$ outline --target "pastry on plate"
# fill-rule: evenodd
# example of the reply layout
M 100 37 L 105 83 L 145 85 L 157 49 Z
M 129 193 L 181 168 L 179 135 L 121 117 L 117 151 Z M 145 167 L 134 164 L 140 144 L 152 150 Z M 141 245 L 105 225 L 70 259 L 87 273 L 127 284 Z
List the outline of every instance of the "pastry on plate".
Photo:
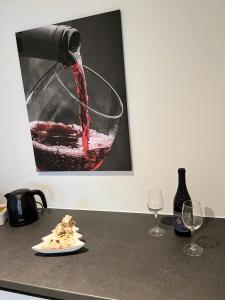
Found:
M 32 249 L 41 253 L 47 254 L 60 253 L 64 253 L 76 251 L 83 247 L 85 243 L 86 242 L 82 241 L 81 242 L 82 234 L 78 233 L 79 228 L 75 226 L 75 222 L 72 216 L 68 215 L 65 215 L 61 221 L 52 231 L 52 233 L 42 238 L 43 241 L 37 245 L 33 246 Z
M 44 249 L 61 249 L 73 246 L 74 244 L 77 240 L 77 233 L 76 235 L 73 228 L 75 223 L 75 222 L 72 216 L 68 215 L 65 215 L 60 223 L 59 222 L 52 232 L 54 233 L 48 237 L 50 238 L 45 239 L 42 245 L 43 250 Z

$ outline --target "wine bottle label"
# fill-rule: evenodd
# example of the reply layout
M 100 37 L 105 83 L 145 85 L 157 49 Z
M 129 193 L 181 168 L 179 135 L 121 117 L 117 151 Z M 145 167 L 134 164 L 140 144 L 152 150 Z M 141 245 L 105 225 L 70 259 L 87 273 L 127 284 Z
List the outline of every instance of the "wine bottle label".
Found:
M 182 220 L 182 214 L 180 213 L 174 212 L 174 226 L 177 231 L 182 232 L 189 232 L 189 229 L 185 227 L 185 226 Z

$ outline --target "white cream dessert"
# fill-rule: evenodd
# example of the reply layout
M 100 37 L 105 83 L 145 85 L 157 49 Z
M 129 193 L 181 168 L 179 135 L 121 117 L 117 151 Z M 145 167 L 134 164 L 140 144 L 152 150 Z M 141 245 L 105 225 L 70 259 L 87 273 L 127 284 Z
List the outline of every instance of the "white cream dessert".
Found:
M 62 225 L 63 223 L 64 227 L 72 227 L 75 223 L 75 222 L 72 216 L 68 215 L 64 215 L 66 216 L 62 219 Z
M 57 223 L 57 225 L 53 231 L 53 233 L 49 239 L 43 242 L 42 250 L 43 249 L 60 249 L 73 246 L 76 240 L 75 239 L 73 228 L 75 222 L 72 216 L 66 215 L 58 225 Z

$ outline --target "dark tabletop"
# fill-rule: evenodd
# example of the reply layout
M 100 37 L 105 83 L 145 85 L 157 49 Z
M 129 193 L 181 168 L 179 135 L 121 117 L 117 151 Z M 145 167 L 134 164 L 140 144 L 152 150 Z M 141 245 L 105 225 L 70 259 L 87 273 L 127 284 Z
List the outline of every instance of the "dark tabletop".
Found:
M 73 210 L 64 210 L 48 209 L 42 217 L 32 224 L 22 227 L 10 227 L 8 223 L 0 227 L 0 288 L 24 293 L 58 299 L 75 299 L 82 300 L 95 298 L 129 300 L 172 300 L 176 299 L 183 300 L 216 300 L 225 299 L 225 219 L 206 218 L 202 227 L 196 234 L 196 239 L 204 248 L 204 254 L 199 257 L 191 257 L 184 254 L 182 248 L 189 239 L 177 237 L 173 231 L 173 226 L 170 225 L 171 217 L 162 216 L 161 222 L 166 231 L 166 236 L 156 239 L 148 236 L 148 228 L 153 225 L 153 217 L 147 214 L 104 212 Z M 40 242 L 41 238 L 50 232 L 62 218 L 66 214 L 71 214 L 77 220 L 77 224 L 86 241 L 85 247 L 73 254 L 48 256 L 36 253 L 30 247 Z

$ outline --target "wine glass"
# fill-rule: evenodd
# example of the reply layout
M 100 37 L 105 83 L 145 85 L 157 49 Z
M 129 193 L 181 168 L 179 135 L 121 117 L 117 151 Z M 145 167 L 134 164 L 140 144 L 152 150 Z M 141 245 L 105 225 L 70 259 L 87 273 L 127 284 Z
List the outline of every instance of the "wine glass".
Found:
M 78 91 L 71 66 L 66 68 L 61 64 L 57 63 L 43 76 L 27 97 L 27 107 L 36 165 L 38 171 L 94 171 L 98 169 L 109 152 L 117 134 L 123 112 L 123 104 L 121 99 L 116 91 L 108 81 L 95 71 L 86 66 L 83 66 L 86 80 L 89 100 L 88 106 L 79 100 Z M 80 115 L 81 107 L 88 112 L 90 118 L 89 139 L 89 150 L 84 149 L 82 143 L 83 138 L 81 128 Z
M 160 237 L 164 235 L 165 234 L 165 230 L 164 229 L 159 227 L 157 219 L 158 213 L 158 212 L 162 210 L 163 206 L 163 198 L 162 191 L 158 189 L 152 189 L 148 191 L 148 199 L 147 206 L 150 211 L 154 213 L 155 221 L 155 225 L 154 227 L 149 229 L 149 234 L 154 237 Z
M 198 245 L 194 241 L 194 230 L 196 230 L 200 228 L 203 222 L 203 215 L 201 206 L 200 202 L 189 200 L 188 200 L 183 203 L 182 212 L 182 219 L 185 226 L 190 230 L 191 230 L 191 237 L 192 235 L 191 243 L 186 244 L 183 249 L 186 254 L 192 256 L 198 256 L 202 254 L 203 252 L 203 248 Z

